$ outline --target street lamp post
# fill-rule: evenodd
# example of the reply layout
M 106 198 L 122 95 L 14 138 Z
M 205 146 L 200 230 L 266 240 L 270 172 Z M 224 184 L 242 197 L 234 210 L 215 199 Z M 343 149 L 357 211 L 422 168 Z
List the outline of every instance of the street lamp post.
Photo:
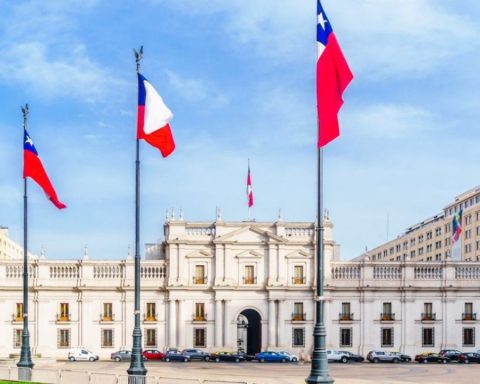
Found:
M 24 249 L 23 272 L 23 321 L 22 342 L 20 358 L 19 362 L 17 363 L 19 380 L 24 381 L 31 381 L 33 364 L 31 357 L 31 353 L 29 341 L 30 337 L 28 327 L 28 240 L 27 233 L 28 235 L 27 194 L 27 179 L 24 177 L 24 243 L 23 245 Z M 26 130 L 28 121 L 28 103 L 22 108 L 24 123 L 24 130 Z

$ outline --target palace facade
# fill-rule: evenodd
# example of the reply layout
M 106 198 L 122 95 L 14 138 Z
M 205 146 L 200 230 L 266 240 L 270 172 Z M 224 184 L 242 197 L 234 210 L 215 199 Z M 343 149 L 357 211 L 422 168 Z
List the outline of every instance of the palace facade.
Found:
M 265 349 L 290 351 L 303 356 L 310 355 L 313 341 L 315 277 L 315 227 L 314 223 L 272 222 L 225 222 L 218 218 L 213 222 L 192 222 L 171 218 L 164 225 L 164 242 L 147 246 L 147 259 L 141 264 L 141 317 L 144 348 L 197 347 L 210 351 L 242 349 L 251 354 Z M 333 223 L 325 216 L 325 317 L 327 329 L 327 348 L 342 349 L 365 355 L 373 349 L 402 351 L 411 355 L 450 347 L 470 351 L 480 349 L 476 336 L 480 330 L 477 316 L 480 306 L 480 263 L 448 260 L 426 262 L 369 260 L 340 261 L 339 247 L 333 239 Z M 113 351 L 131 347 L 134 316 L 134 261 L 129 256 L 124 260 L 30 260 L 29 265 L 29 312 L 32 353 L 65 358 L 70 347 L 83 346 L 107 359 Z M 22 261 L 6 260 L 0 263 L 0 357 L 19 353 L 22 328 Z

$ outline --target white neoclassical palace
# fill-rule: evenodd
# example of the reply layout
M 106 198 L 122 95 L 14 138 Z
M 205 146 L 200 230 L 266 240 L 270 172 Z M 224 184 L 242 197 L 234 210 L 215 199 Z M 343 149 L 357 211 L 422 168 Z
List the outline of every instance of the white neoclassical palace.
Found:
M 312 347 L 315 269 L 314 252 L 314 224 L 285 222 L 280 218 L 275 222 L 225 222 L 218 218 L 213 222 L 187 222 L 182 219 L 169 218 L 164 225 L 165 240 L 160 244 L 147 246 L 147 256 L 141 267 L 143 348 L 198 347 L 208 350 L 235 350 L 239 348 L 251 353 L 266 349 L 291 351 L 308 356 Z M 325 252 L 327 347 L 348 350 L 365 355 L 371 349 L 397 350 L 411 354 L 448 347 L 469 350 L 479 350 L 477 313 L 480 309 L 480 262 L 457 262 L 375 261 L 365 260 L 345 262 L 339 260 L 339 247 L 333 240 L 333 223 L 325 217 Z M 123 260 L 91 260 L 87 258 L 76 261 L 38 259 L 29 261 L 30 308 L 29 313 L 32 351 L 43 356 L 65 357 L 68 347 L 85 346 L 106 359 L 115 350 L 132 347 L 134 300 L 134 262 L 130 256 Z M 19 353 L 22 325 L 22 263 L 18 260 L 1 260 L 0 268 L 0 357 Z

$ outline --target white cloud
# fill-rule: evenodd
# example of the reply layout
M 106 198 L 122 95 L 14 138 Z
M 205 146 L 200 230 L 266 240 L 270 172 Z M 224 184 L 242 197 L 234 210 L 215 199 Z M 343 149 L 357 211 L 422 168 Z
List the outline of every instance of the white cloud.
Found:
M 76 45 L 69 54 L 54 55 L 45 44 L 38 42 L 24 42 L 9 47 L 0 60 L 0 79 L 5 82 L 25 85 L 32 91 L 43 97 L 62 97 L 66 96 L 80 98 L 90 102 L 100 100 L 115 85 L 120 85 L 119 81 L 111 77 L 107 70 L 102 68 L 90 59 L 83 45 Z
M 345 125 L 352 136 L 360 135 L 368 138 L 385 139 L 395 139 L 408 137 L 413 135 L 417 136 L 421 133 L 428 133 L 434 129 L 439 130 L 441 126 L 437 125 L 431 112 L 411 105 L 375 104 L 374 105 L 357 107 L 354 109 L 350 108 L 343 118 Z
M 184 99 L 195 104 L 201 102 L 207 108 L 223 106 L 229 103 L 226 96 L 218 91 L 210 85 L 207 85 L 204 80 L 198 79 L 186 78 L 173 71 L 166 71 L 169 81 L 170 86 Z

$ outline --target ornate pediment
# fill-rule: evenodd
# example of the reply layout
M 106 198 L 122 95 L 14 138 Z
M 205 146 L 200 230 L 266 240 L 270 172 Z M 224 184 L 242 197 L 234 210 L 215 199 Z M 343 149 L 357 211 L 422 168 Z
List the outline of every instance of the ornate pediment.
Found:
M 287 240 L 269 231 L 267 231 L 254 225 L 250 225 L 235 230 L 231 232 L 225 234 L 217 238 L 214 242 L 219 243 L 225 242 L 232 243 L 272 243 L 270 242 L 279 243 L 286 243 Z
M 187 258 L 212 258 L 213 256 L 209 251 L 205 250 L 199 250 L 201 251 L 196 250 L 190 253 L 185 256 Z
M 303 259 L 311 257 L 311 254 L 302 250 L 295 250 L 295 251 L 288 253 L 285 257 L 288 259 Z
M 235 254 L 235 258 L 242 259 L 255 259 L 263 257 L 263 254 L 254 250 L 248 250 L 241 252 L 236 255 Z

